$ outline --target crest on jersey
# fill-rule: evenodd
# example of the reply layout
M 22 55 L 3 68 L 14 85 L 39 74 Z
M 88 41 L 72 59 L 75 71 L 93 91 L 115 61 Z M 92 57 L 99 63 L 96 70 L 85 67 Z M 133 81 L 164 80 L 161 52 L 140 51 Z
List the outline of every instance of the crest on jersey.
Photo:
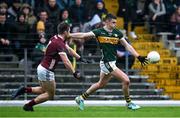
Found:
M 116 37 L 118 37 L 118 35 L 116 34 L 113 35 Z

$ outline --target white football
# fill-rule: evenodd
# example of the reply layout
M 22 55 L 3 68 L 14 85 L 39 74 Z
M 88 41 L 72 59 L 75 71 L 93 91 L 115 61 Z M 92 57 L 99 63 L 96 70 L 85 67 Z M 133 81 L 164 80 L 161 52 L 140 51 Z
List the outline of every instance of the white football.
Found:
M 148 59 L 150 63 L 155 63 L 159 62 L 160 58 L 160 56 L 158 52 L 156 51 L 152 51 L 148 53 L 147 58 Z

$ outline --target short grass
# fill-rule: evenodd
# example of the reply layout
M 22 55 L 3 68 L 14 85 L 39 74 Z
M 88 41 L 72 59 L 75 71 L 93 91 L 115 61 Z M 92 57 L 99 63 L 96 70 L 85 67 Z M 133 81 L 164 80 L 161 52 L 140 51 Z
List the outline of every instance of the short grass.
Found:
M 26 112 L 22 110 L 22 107 L 0 107 L 0 117 L 24 117 L 22 118 L 29 117 L 79 117 L 123 117 L 165 117 L 180 117 L 180 107 L 143 107 L 140 109 L 135 111 L 127 109 L 126 107 L 106 106 L 90 106 L 86 107 L 84 111 L 80 111 L 77 107 L 53 106 L 38 106 L 34 107 L 35 112 Z

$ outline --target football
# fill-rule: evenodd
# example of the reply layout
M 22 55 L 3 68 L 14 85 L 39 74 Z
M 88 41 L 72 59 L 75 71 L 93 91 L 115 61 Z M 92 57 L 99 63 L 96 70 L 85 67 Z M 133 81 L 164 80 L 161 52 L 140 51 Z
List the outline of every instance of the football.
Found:
M 158 52 L 156 51 L 152 51 L 148 53 L 147 58 L 150 63 L 155 63 L 159 62 L 160 58 L 160 56 Z

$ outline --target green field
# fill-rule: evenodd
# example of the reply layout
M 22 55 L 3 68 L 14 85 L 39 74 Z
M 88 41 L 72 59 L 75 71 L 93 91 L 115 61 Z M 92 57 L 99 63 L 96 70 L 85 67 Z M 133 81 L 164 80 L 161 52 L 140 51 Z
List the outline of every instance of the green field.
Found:
M 27 112 L 23 111 L 21 107 L 0 107 L 0 117 L 180 117 L 180 107 L 143 107 L 140 109 L 135 111 L 127 109 L 126 107 L 117 107 L 103 106 L 105 107 L 97 106 L 92 106 L 86 107 L 84 111 L 80 111 L 77 107 L 71 107 L 53 106 L 55 107 L 49 106 L 38 106 L 34 107 L 35 112 Z

